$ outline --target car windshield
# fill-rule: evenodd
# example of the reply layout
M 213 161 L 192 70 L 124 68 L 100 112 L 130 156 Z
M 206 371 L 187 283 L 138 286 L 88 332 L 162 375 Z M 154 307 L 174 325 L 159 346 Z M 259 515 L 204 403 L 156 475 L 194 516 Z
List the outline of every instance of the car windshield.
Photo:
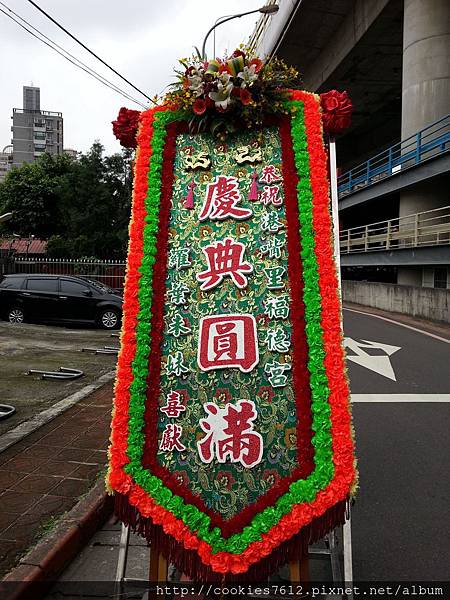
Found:
M 82 278 L 86 281 L 91 285 L 103 293 L 114 293 L 114 292 L 111 288 L 96 280 L 92 280 L 87 278 Z

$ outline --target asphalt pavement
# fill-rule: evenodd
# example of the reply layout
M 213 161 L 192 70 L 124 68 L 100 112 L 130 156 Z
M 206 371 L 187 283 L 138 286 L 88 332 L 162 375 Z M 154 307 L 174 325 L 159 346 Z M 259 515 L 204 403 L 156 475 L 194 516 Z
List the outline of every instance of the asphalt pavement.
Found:
M 346 340 L 347 360 L 352 395 L 360 487 L 352 514 L 354 580 L 413 580 L 436 581 L 449 579 L 450 549 L 448 535 L 450 486 L 448 477 L 450 392 L 450 345 L 444 334 L 440 336 L 374 316 L 344 309 L 344 332 Z
M 450 337 L 447 330 L 442 334 L 431 325 L 427 328 L 409 318 L 409 326 L 396 321 L 397 317 L 387 314 L 381 317 L 344 309 L 344 330 L 352 397 L 360 486 L 352 513 L 353 581 L 440 581 L 449 579 L 450 551 L 447 532 L 449 520 L 449 495 L 448 460 L 450 445 L 448 433 L 450 389 Z M 65 573 L 48 597 L 52 600 L 59 598 L 69 582 L 111 579 L 117 562 L 119 530 L 110 523 L 92 539 L 90 544 Z M 145 547 L 134 536 L 129 564 L 134 576 L 145 577 L 148 559 Z M 322 580 L 317 574 L 312 573 L 313 579 Z M 322 581 L 331 581 L 326 575 Z

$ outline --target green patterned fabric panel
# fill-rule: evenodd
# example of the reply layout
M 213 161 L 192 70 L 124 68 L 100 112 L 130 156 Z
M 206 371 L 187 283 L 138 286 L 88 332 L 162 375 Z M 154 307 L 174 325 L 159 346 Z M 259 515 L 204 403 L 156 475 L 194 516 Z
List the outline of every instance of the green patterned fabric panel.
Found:
M 167 406 L 167 395 L 174 391 L 179 394 L 185 410 L 174 417 L 158 410 L 158 461 L 195 494 L 200 496 L 207 506 L 229 519 L 267 492 L 279 478 L 290 475 L 298 465 L 296 443 L 296 424 L 297 420 L 291 370 L 281 369 L 286 384 L 279 387 L 272 385 L 266 367 L 271 364 L 291 365 L 290 347 L 291 319 L 267 314 L 267 299 L 284 297 L 289 305 L 285 207 L 248 199 L 255 170 L 260 178 L 264 168 L 272 164 L 281 177 L 281 148 L 278 128 L 265 129 L 260 146 L 253 132 L 229 138 L 226 144 L 219 144 L 208 134 L 181 134 L 177 136 L 172 205 L 169 225 L 167 294 L 164 312 L 164 339 L 162 352 L 160 408 Z M 233 404 L 242 399 L 254 401 L 257 413 L 252 429 L 263 438 L 263 453 L 261 461 L 250 469 L 239 462 L 202 462 L 196 443 L 206 436 L 199 423 L 208 416 L 203 405 L 211 401 L 223 409 L 227 403 Z M 259 355 L 259 363 L 247 374 L 236 368 L 201 371 L 197 363 L 200 317 L 219 314 L 238 314 L 253 315 L 256 321 Z M 207 259 L 202 249 L 226 238 L 245 244 L 243 261 L 253 266 L 253 272 L 247 273 L 248 285 L 241 290 L 228 275 L 213 289 L 201 292 L 196 276 L 207 268 Z M 242 221 L 227 217 L 223 220 L 199 219 L 210 184 L 220 175 L 237 178 L 242 199 L 236 206 L 254 211 L 252 216 Z M 164 433 L 169 425 L 178 427 L 180 446 L 169 451 L 161 448 Z M 251 156 L 261 153 L 261 162 L 238 164 L 244 154 L 243 145 Z M 184 202 L 193 181 L 194 209 L 184 208 Z M 192 171 L 185 168 L 194 165 L 197 158 L 210 168 Z M 283 198 L 282 180 L 267 186 L 278 186 Z M 276 272 L 263 271 L 274 267 L 283 267 Z M 272 272 L 272 290 L 267 286 Z M 260 194 L 267 184 L 259 183 Z M 281 289 L 273 283 L 282 280 Z M 276 346 L 284 351 L 270 350 Z M 280 225 L 270 228 L 277 220 Z

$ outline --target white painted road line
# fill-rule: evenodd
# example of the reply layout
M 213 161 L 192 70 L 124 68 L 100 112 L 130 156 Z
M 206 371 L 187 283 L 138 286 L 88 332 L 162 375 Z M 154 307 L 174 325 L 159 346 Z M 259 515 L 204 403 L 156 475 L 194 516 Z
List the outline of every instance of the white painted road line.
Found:
M 395 403 L 395 402 L 400 403 L 445 403 L 450 402 L 450 394 L 352 394 L 351 399 L 352 403 L 373 403 L 377 402 L 384 403 L 388 402 Z
M 431 333 L 426 331 L 406 324 L 386 317 L 368 312 L 344 307 L 343 310 L 351 312 L 357 313 L 376 318 L 398 325 L 406 328 L 423 334 L 443 342 L 450 344 L 450 340 Z

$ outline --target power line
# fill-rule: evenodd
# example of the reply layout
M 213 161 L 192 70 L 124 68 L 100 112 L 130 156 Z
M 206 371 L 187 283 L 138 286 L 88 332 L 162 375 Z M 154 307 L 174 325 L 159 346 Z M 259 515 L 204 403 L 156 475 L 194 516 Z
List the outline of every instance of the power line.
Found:
M 59 48 L 62 52 L 66 54 L 73 59 L 82 66 L 81 69 L 86 71 L 86 68 L 94 78 L 103 80 L 104 83 L 109 87 L 125 97 L 126 98 L 140 105 L 141 107 L 146 108 L 141 102 L 133 98 L 129 93 L 124 91 L 116 85 L 108 80 L 93 69 L 84 63 L 40 31 L 25 19 L 18 14 L 0 0 L 0 4 L 11 13 L 13 14 L 23 22 L 25 23 L 35 31 L 41 36 L 47 40 L 57 48 L 51 48 L 54 49 Z M 15 19 L 13 19 L 17 24 L 21 26 Z M 66 56 L 62 56 L 68 60 Z M 43 42 L 40 38 L 36 38 L 38 39 Z M 23 27 L 25 30 L 27 29 Z M 57 53 L 61 54 L 60 52 Z
M 32 0 L 28 0 L 33 6 L 43 14 L 70 37 L 80 45 L 87 51 L 119 77 L 129 85 L 145 97 L 152 102 L 153 101 L 148 95 L 138 88 L 128 80 L 96 54 L 58 22 L 40 7 Z
M 93 77 L 107 87 L 118 93 L 128 100 L 130 100 L 147 110 L 147 106 L 134 98 L 85 64 L 56 43 L 16 13 L 2 2 L 0 0 L 0 4 L 37 32 L 42 38 L 34 33 L 1 8 L 0 11 L 13 21 L 28 33 L 46 45 L 74 65 Z M 47 39 L 50 43 L 44 40 Z
M 0 0 L 0 5 L 4 6 L 9 12 L 13 14 L 39 34 L 41 36 L 50 42 L 54 46 L 51 46 L 42 39 L 35 35 L 10 15 L 0 9 L 0 11 L 10 18 L 31 35 L 48 46 L 74 65 L 86 72 L 114 91 L 120 94 L 127 99 L 139 104 L 143 108 L 148 108 L 143 104 L 134 98 L 129 94 L 111 82 L 84 63 L 66 50 L 48 37 L 18 14 L 2 2 Z M 64 55 L 66 54 L 80 64 L 76 64 Z M 62 54 L 56 49 L 59 48 L 64 54 Z

